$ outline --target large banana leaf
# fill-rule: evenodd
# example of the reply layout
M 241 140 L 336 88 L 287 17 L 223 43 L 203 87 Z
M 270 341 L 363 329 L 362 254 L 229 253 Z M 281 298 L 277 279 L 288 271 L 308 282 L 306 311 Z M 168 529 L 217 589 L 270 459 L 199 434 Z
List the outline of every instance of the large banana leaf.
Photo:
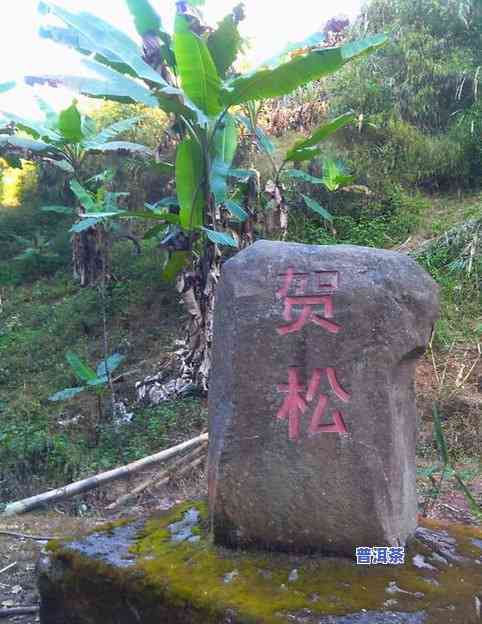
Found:
M 88 382 L 92 380 L 97 378 L 97 373 L 86 364 L 74 353 L 69 351 L 66 355 L 66 359 L 76 375 L 83 381 Z
M 197 141 L 188 137 L 178 147 L 176 157 L 176 185 L 177 195 L 180 207 L 180 222 L 182 227 L 187 230 L 191 230 L 203 226 L 204 222 L 204 216 L 203 212 L 205 200 L 203 189 L 203 165 L 201 149 Z
M 217 70 L 206 43 L 198 36 L 190 31 L 188 22 L 184 16 L 177 14 L 175 24 L 174 51 L 179 74 L 183 89 L 189 98 L 205 113 L 209 116 L 215 116 L 223 109 L 220 102 L 221 82 Z
M 324 124 L 312 133 L 309 138 L 298 141 L 287 153 L 285 159 L 288 161 L 295 160 L 298 152 L 317 146 L 322 141 L 331 135 L 339 129 L 355 121 L 355 115 L 352 113 L 346 113 L 329 122 Z
M 134 19 L 135 26 L 138 33 L 141 37 L 143 37 L 150 32 L 157 33 L 162 29 L 162 23 L 159 15 L 152 6 L 149 0 L 126 0 L 126 3 L 129 10 Z
M 45 155 L 56 156 L 57 154 L 56 150 L 46 143 L 17 136 L 4 135 L 0 135 L 0 155 L 4 156 L 9 154 L 16 155 L 22 158 L 28 159 L 33 155 Z
M 238 143 L 238 129 L 234 118 L 230 115 L 226 114 L 216 133 L 214 140 L 214 153 L 212 162 L 211 181 L 211 188 L 217 203 L 221 203 L 226 199 L 228 173 L 231 167 L 236 151 Z
M 126 141 L 113 141 L 101 144 L 90 145 L 89 150 L 94 153 L 97 152 L 101 153 L 114 152 L 120 155 L 136 155 L 146 157 L 152 157 L 153 153 L 151 149 L 144 145 Z
M 229 14 L 220 22 L 217 29 L 209 35 L 207 45 L 217 69 L 219 75 L 223 78 L 225 78 L 227 70 L 233 65 L 241 49 L 243 40 L 240 34 L 233 14 Z
M 263 69 L 246 76 L 237 78 L 230 83 L 229 88 L 222 91 L 222 101 L 227 106 L 244 103 L 250 100 L 260 100 L 285 95 L 305 84 L 331 74 L 339 69 L 348 61 L 371 52 L 384 45 L 387 40 L 386 35 L 377 35 L 362 40 L 335 48 L 328 48 L 312 51 L 302 56 L 297 57 L 273 69 Z
M 116 122 L 102 129 L 100 133 L 90 139 L 86 144 L 88 146 L 93 146 L 105 143 L 113 139 L 119 134 L 127 131 L 133 128 L 140 119 L 140 117 L 136 116 Z
M 163 86 L 168 85 L 161 76 L 142 59 L 142 52 L 135 42 L 130 39 L 126 34 L 114 27 L 109 23 L 91 14 L 83 12 L 78 14 L 72 13 L 47 0 L 43 3 L 49 8 L 51 13 L 59 17 L 62 21 L 75 30 L 88 40 L 91 51 L 102 53 L 99 48 L 99 42 L 101 42 L 102 49 L 108 53 L 108 60 L 117 59 L 129 66 L 139 77 Z
M 53 130 L 34 120 L 29 120 L 12 113 L 1 111 L 2 116 L 9 121 L 15 123 L 16 127 L 35 139 L 47 139 L 51 141 L 57 141 L 61 138 L 59 134 Z
M 96 204 L 92 196 L 76 179 L 70 181 L 70 187 L 72 191 L 79 201 L 81 205 L 87 213 L 93 213 L 97 211 Z
M 0 83 L 0 93 L 3 93 L 8 91 L 15 87 L 16 82 L 10 81 L 10 82 Z
M 56 87 L 62 86 L 75 92 L 93 97 L 103 98 L 128 103 L 141 103 L 153 108 L 157 108 L 159 104 L 156 98 L 147 87 L 135 80 L 125 76 L 111 68 L 89 59 L 84 59 L 83 64 L 102 78 L 95 78 L 87 76 L 53 75 L 31 76 L 25 79 L 28 84 L 44 84 Z
M 58 119 L 58 129 L 66 143 L 77 143 L 81 142 L 83 138 L 81 114 L 77 108 L 75 101 L 70 107 L 60 112 Z

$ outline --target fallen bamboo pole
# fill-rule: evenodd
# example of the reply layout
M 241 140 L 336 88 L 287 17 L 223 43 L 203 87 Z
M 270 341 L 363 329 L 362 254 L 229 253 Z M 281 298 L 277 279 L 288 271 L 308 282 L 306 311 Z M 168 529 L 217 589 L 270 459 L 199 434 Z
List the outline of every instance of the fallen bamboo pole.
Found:
M 0 609 L 0 618 L 6 618 L 36 613 L 40 610 L 38 606 L 27 606 L 25 607 L 20 607 L 6 608 Z
M 149 487 L 154 484 L 159 487 L 169 482 L 174 474 L 186 464 L 192 465 L 191 464 L 200 454 L 204 460 L 207 450 L 206 445 L 203 444 L 190 453 L 182 457 L 171 466 L 161 473 L 150 477 L 146 480 L 142 482 L 132 490 L 119 498 L 114 502 L 108 505 L 106 509 L 110 511 L 114 510 L 137 496 Z
M 10 516 L 27 512 L 42 504 L 49 503 L 74 496 L 96 488 L 100 486 L 115 480 L 134 473 L 148 466 L 160 463 L 209 440 L 206 433 L 178 445 L 137 461 L 125 466 L 108 471 L 48 492 L 12 503 L 6 506 L 5 510 L 2 515 L 6 516 Z

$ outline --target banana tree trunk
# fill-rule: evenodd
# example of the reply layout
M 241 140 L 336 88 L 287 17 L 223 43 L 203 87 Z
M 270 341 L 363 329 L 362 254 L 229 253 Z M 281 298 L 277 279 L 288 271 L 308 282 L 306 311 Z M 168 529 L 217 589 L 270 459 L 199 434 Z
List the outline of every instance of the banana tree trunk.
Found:
M 73 269 L 74 278 L 77 279 L 82 287 L 94 286 L 101 278 L 110 279 L 110 235 L 101 224 L 94 228 L 90 228 L 72 236 Z

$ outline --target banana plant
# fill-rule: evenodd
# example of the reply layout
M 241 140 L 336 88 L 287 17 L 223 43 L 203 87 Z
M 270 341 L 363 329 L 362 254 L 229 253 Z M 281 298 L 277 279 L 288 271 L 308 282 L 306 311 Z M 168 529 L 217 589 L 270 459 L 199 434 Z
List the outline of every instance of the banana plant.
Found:
M 102 397 L 108 390 L 109 384 L 111 380 L 111 374 L 125 361 L 125 356 L 115 353 L 99 362 L 95 370 L 93 369 L 76 354 L 69 351 L 66 355 L 66 359 L 74 374 L 82 385 L 62 390 L 49 397 L 50 401 L 57 402 L 69 400 L 82 393 L 87 392 L 93 392 L 97 398 L 98 416 L 102 418 Z
M 123 156 L 135 155 L 154 160 L 153 152 L 144 145 L 125 141 L 116 140 L 118 135 L 130 129 L 139 121 L 139 117 L 130 118 L 112 124 L 98 132 L 95 122 L 91 117 L 82 115 L 75 100 L 68 108 L 57 113 L 44 101 L 37 97 L 39 107 L 45 118 L 40 121 L 26 119 L 15 114 L 1 111 L 2 118 L 19 132 L 28 137 L 18 135 L 8 136 L 0 135 L 0 156 L 20 158 L 48 163 L 62 170 L 80 185 L 84 180 L 85 161 L 88 156 L 98 154 L 117 154 Z M 108 249 L 108 241 L 101 227 L 94 231 L 94 224 L 82 218 L 85 211 L 82 201 L 77 203 L 77 213 L 81 227 L 73 230 L 73 262 L 74 274 L 82 286 L 92 285 L 98 280 L 108 259 L 104 257 Z M 87 222 L 93 224 L 90 228 L 84 227 Z M 55 206 L 53 210 L 59 212 L 61 207 Z M 64 206 L 63 211 L 72 211 Z
M 179 287 L 193 319 L 187 333 L 183 374 L 190 376 L 197 385 L 206 388 L 209 370 L 210 322 L 213 306 L 213 295 L 220 268 L 220 246 L 238 247 L 238 237 L 235 230 L 248 216 L 230 191 L 239 174 L 232 169 L 239 138 L 239 125 L 246 122 L 235 115 L 241 106 L 289 94 L 299 87 L 334 73 L 350 61 L 374 51 L 385 43 L 387 37 L 379 35 L 333 48 L 308 47 L 292 58 L 240 75 L 232 69 L 243 45 L 238 26 L 244 15 L 242 5 L 238 6 L 214 28 L 208 28 L 200 11 L 205 0 L 177 1 L 173 34 L 167 32 L 160 18 L 148 0 L 125 0 L 142 41 L 142 47 L 108 22 L 87 13 L 72 13 L 48 0 L 42 2 L 42 12 L 63 20 L 64 29 L 44 27 L 42 34 L 85 55 L 82 61 L 86 69 L 97 76 L 47 75 L 26 78 L 29 84 L 46 84 L 53 87 L 64 86 L 84 95 L 124 102 L 140 102 L 151 107 L 158 107 L 172 116 L 171 134 L 175 134 L 178 142 L 175 162 L 168 164 L 172 169 L 179 209 L 175 226 L 178 237 L 171 249 L 167 275 L 181 274 Z M 284 228 L 287 208 L 279 197 L 279 175 L 289 163 L 310 159 L 319 152 L 318 144 L 339 127 L 353 120 L 350 115 L 318 128 L 308 139 L 298 142 L 287 153 L 273 183 L 273 199 L 267 208 L 271 218 Z

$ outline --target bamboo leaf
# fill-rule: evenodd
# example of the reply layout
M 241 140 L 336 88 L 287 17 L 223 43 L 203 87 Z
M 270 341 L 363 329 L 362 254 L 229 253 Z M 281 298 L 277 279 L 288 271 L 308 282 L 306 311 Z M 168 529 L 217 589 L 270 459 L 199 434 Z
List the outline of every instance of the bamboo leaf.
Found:
M 199 36 L 190 31 L 187 19 L 182 15 L 177 14 L 175 22 L 174 51 L 179 74 L 183 89 L 193 103 L 209 116 L 214 116 L 220 113 L 222 109 L 220 101 L 221 83 L 216 67 L 206 44 Z
M 311 198 L 303 194 L 301 194 L 307 206 L 312 210 L 321 216 L 325 219 L 331 222 L 334 220 L 331 214 L 317 202 Z
M 78 355 L 73 352 L 69 351 L 66 355 L 66 359 L 73 370 L 77 377 L 83 381 L 88 382 L 96 378 L 97 377 L 96 372 L 80 359 Z
M 190 139 L 186 139 L 177 147 L 176 164 L 176 183 L 177 195 L 180 207 L 180 223 L 183 228 L 187 230 L 195 229 L 202 226 L 204 222 L 204 205 L 205 201 L 203 189 L 203 166 L 201 149 L 197 141 Z

